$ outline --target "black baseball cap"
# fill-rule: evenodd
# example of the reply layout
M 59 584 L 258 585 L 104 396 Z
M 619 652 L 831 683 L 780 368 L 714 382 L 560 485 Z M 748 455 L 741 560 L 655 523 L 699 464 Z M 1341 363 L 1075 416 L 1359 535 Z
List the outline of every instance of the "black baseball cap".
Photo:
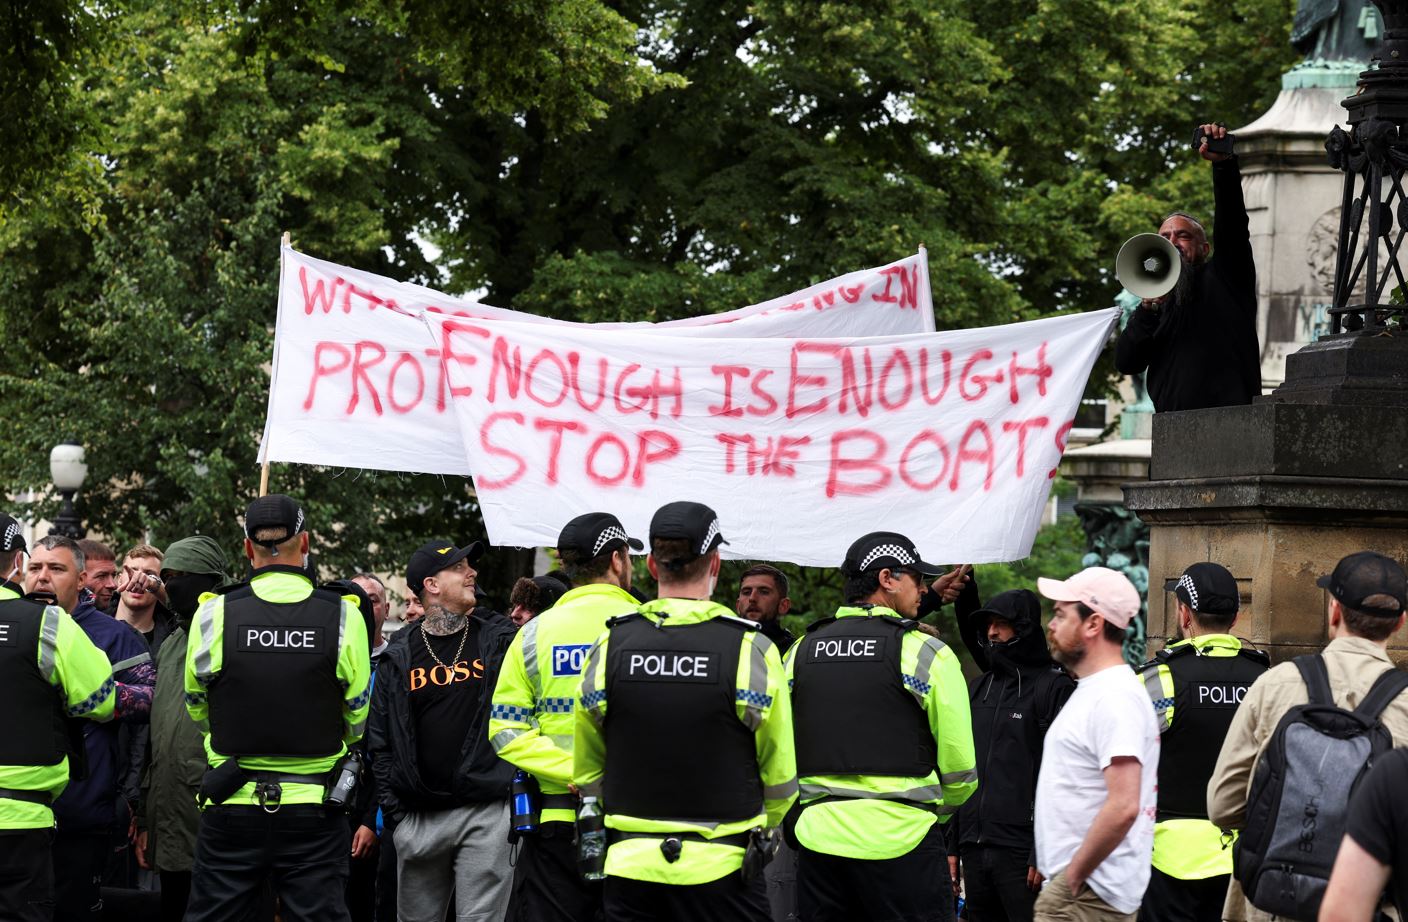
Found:
M 729 543 L 723 538 L 717 514 L 709 507 L 703 504 L 689 501 L 678 501 L 662 506 L 652 518 L 648 535 L 652 542 L 656 539 L 682 539 L 688 542 L 692 554 L 661 563 L 668 569 L 675 569 L 701 557 L 723 544 Z
M 567 523 L 561 531 L 557 544 L 558 552 L 573 551 L 581 560 L 588 560 L 626 545 L 637 551 L 643 550 L 644 546 L 641 540 L 629 537 L 619 520 L 612 513 L 594 512 L 577 516 Z
M 271 494 L 257 498 L 248 506 L 244 525 L 246 536 L 254 543 L 271 550 L 304 530 L 305 515 L 298 503 L 289 496 L 281 494 Z M 280 529 L 283 534 L 274 538 L 261 540 L 254 538 L 257 532 L 266 529 Z
M 25 550 L 26 546 L 21 527 L 18 521 L 6 514 L 0 512 L 0 552 L 6 552 L 18 549 Z
M 463 559 L 467 559 L 471 564 L 477 561 L 485 551 L 485 547 L 481 542 L 475 541 L 464 547 L 457 548 L 453 543 L 445 540 L 436 540 L 424 544 L 413 553 L 408 564 L 406 577 L 409 591 L 418 595 L 426 578 L 454 565 Z
M 859 538 L 850 547 L 841 566 L 842 571 L 849 575 L 886 568 L 914 570 L 925 576 L 939 575 L 945 572 L 942 566 L 923 561 L 912 541 L 903 535 L 892 532 L 873 532 Z
M 1240 601 L 1236 580 L 1226 568 L 1211 562 L 1199 562 L 1188 567 L 1179 578 L 1167 580 L 1164 585 L 1165 591 L 1174 591 L 1178 599 L 1200 614 L 1221 615 L 1230 615 L 1238 613 Z
M 540 592 L 540 600 L 543 604 L 542 610 L 546 610 L 556 605 L 559 600 L 570 589 L 554 576 L 540 575 L 532 578 L 532 582 L 537 586 Z
M 1361 551 L 1343 558 L 1330 575 L 1319 578 L 1316 584 L 1349 608 L 1366 613 L 1394 617 L 1402 614 L 1408 601 L 1408 579 L 1403 568 L 1396 560 L 1372 551 Z M 1392 605 L 1368 604 L 1366 600 L 1375 596 L 1387 596 L 1393 600 Z

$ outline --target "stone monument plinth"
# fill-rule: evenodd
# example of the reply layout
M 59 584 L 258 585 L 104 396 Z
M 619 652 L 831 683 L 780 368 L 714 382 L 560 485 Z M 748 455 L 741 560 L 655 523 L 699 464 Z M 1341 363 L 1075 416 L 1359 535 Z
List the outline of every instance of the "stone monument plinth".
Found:
M 1322 647 L 1327 642 L 1324 594 L 1314 583 L 1344 555 L 1369 548 L 1408 562 L 1408 408 L 1265 401 L 1248 406 L 1155 415 L 1149 481 L 1124 486 L 1125 503 L 1150 525 L 1148 624 L 1151 652 L 1177 630 L 1175 601 L 1161 586 L 1193 563 L 1211 559 L 1233 572 L 1241 589 L 1242 613 L 1233 631 L 1280 660 Z M 1396 635 L 1390 647 L 1396 658 L 1408 660 L 1408 637 Z M 1408 370 L 1408 343 L 1394 341 Z

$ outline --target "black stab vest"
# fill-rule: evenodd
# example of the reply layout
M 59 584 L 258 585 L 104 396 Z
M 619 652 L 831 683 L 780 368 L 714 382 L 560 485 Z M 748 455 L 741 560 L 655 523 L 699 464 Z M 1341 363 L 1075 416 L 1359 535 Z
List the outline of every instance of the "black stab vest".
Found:
M 799 775 L 868 775 L 924 777 L 937 769 L 937 745 L 921 704 L 902 682 L 900 663 L 902 638 L 917 625 L 887 616 L 851 616 L 814 622 L 795 654 L 792 702 Z
M 1152 662 L 1168 665 L 1174 687 L 1174 716 L 1168 729 L 1163 733 L 1158 772 L 1158 801 L 1156 821 L 1171 819 L 1207 819 L 1207 787 L 1228 729 L 1247 688 L 1270 667 L 1267 655 L 1258 651 L 1243 648 L 1236 656 L 1199 655 L 1191 643 L 1160 651 Z
M 25 766 L 44 766 L 58 764 L 70 749 L 64 703 L 56 688 L 44 678 L 38 663 L 39 641 L 44 605 L 24 599 L 0 600 L 0 698 L 6 711 L 6 729 L 0 736 L 0 765 Z
M 611 620 L 606 669 L 607 705 L 604 730 L 607 747 L 602 801 L 607 812 L 643 818 L 727 822 L 750 818 L 763 811 L 763 793 L 753 731 L 738 718 L 736 684 L 742 632 L 758 628 L 731 618 L 714 618 L 701 623 L 659 626 L 639 614 Z
M 337 676 L 343 600 L 332 592 L 315 589 L 307 599 L 296 603 L 272 603 L 259 598 L 246 583 L 225 594 L 221 670 L 208 687 L 211 745 L 216 752 L 230 756 L 327 757 L 341 751 L 343 732 L 343 691 Z

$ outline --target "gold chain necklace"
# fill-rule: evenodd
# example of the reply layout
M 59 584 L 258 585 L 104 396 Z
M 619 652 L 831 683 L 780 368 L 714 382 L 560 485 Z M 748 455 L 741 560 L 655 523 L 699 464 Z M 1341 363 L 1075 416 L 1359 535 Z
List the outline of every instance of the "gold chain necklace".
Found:
M 444 663 L 436 654 L 432 647 L 428 638 L 428 632 L 422 628 L 422 637 L 427 651 L 437 665 L 448 670 L 452 669 L 452 667 Z M 461 632 L 461 638 L 452 662 L 458 662 L 463 651 L 467 637 L 469 623 L 467 615 L 466 622 Z

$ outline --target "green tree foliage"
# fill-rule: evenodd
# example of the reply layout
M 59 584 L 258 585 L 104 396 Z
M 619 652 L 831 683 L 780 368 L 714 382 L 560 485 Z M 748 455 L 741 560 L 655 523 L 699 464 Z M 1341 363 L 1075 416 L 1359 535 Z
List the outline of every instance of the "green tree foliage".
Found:
M 109 5 L 12 3 L 0 87 L 5 124 L 20 126 L 0 173 L 0 409 L 11 426 L 0 448 L 0 483 L 12 495 L 43 486 L 48 446 L 66 437 L 85 443 L 91 468 L 82 508 L 91 526 L 121 542 L 149 535 L 161 543 L 198 530 L 234 542 L 236 516 L 258 487 L 255 454 L 266 399 L 280 232 L 315 256 L 457 291 L 483 290 L 492 303 L 583 320 L 660 319 L 732 308 L 927 246 L 941 329 L 1108 305 L 1115 291 L 1109 267 L 1118 242 L 1173 207 L 1207 209 L 1207 171 L 1186 148 L 1193 124 L 1211 118 L 1241 125 L 1265 109 L 1293 56 L 1285 39 L 1295 0 L 884 0 L 880 2 L 511 0 L 507 2 L 270 0 L 132 0 Z M 276 465 L 273 486 L 304 498 L 325 564 L 397 568 L 424 536 L 479 533 L 473 498 L 459 481 Z M 442 249 L 432 262 L 417 240 Z
M 416 229 L 447 222 L 463 155 L 443 139 L 464 127 L 462 113 L 440 103 L 465 91 L 443 87 L 419 48 L 380 19 L 315 18 L 302 32 L 304 52 L 271 22 L 263 32 L 212 7 L 171 10 L 154 3 L 131 5 L 118 19 L 104 53 L 83 75 L 95 112 L 102 112 L 101 174 L 90 175 L 69 202 L 16 210 L 0 235 L 0 290 L 15 309 L 0 313 L 0 402 L 16 422 L 0 449 L 7 490 L 17 492 L 45 484 L 48 446 L 65 437 L 85 444 L 91 471 L 81 508 L 91 526 L 123 544 L 149 536 L 161 543 L 196 532 L 218 535 L 234 548 L 239 537 L 236 518 L 258 485 L 255 457 L 265 406 L 281 230 L 293 228 L 301 246 L 328 258 L 402 276 L 426 277 L 435 273 L 412 238 Z M 433 534 L 467 534 L 476 515 L 463 482 L 281 466 L 272 486 L 304 499 L 323 562 L 337 568 L 402 565 L 408 549 Z M 576 119 L 595 85 L 557 74 L 557 87 L 537 86 L 519 100 Z M 590 34 L 576 39 L 578 58 L 596 59 Z M 79 206 L 93 200 L 101 204 L 97 222 L 82 221 Z M 515 97 L 511 83 L 503 85 L 493 105 L 505 106 Z M 536 48 L 521 45 L 523 80 Z M 628 81 L 617 79 L 613 91 L 629 97 Z M 470 47 L 458 53 L 465 79 Z M 639 69 L 631 55 L 618 66 Z

